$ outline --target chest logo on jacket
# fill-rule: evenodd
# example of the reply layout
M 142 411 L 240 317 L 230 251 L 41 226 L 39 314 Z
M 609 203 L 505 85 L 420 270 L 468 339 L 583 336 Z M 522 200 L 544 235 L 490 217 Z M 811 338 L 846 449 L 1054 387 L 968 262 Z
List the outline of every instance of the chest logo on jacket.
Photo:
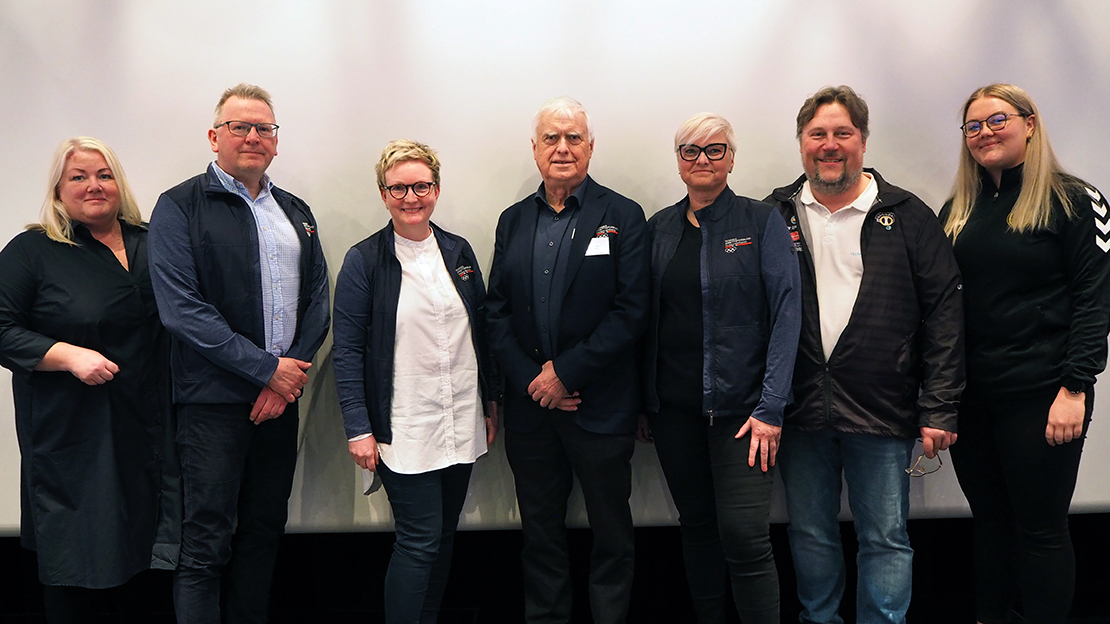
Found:
M 618 230 L 616 226 L 608 225 L 602 225 L 598 227 L 595 233 L 595 237 L 602 237 L 615 236 L 619 234 Z
M 875 220 L 887 230 L 891 230 L 896 220 L 893 212 L 882 212 L 875 215 Z
M 742 238 L 730 238 L 724 240 L 724 249 L 726 253 L 734 253 L 737 248 L 744 246 L 751 245 L 752 241 L 751 237 L 744 237 Z
M 472 265 L 463 265 L 456 268 L 455 271 L 459 277 L 463 281 L 468 281 L 470 277 L 474 272 Z
M 307 236 L 310 237 L 314 234 L 316 230 L 314 225 L 310 223 L 306 222 L 302 222 L 302 226 L 303 226 Z

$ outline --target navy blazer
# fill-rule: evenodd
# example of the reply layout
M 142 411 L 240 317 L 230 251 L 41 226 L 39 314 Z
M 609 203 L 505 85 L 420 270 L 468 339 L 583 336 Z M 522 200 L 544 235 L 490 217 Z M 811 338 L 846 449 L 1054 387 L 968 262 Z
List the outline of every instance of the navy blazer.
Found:
M 568 413 L 583 430 L 607 434 L 633 434 L 641 408 L 636 345 L 646 327 L 650 307 L 649 252 L 645 215 L 639 205 L 588 178 L 565 277 L 554 369 L 569 393 L 578 392 L 581 400 L 577 411 Z M 498 222 L 487 300 L 489 340 L 504 378 L 504 423 L 507 430 L 526 432 L 535 430 L 550 411 L 533 400 L 526 389 L 544 365 L 539 332 L 533 312 L 533 248 L 539 210 L 533 194 L 504 210 Z M 586 255 L 587 249 L 594 238 L 608 238 L 608 254 Z

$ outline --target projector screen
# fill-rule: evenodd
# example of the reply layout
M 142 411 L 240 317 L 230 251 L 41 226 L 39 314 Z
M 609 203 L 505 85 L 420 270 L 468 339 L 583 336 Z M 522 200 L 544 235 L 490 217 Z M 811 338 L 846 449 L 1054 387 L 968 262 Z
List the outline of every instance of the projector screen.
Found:
M 938 0 L 926 4 L 877 0 L 709 0 L 693 5 L 655 0 L 315 2 L 0 0 L 0 166 L 15 179 L 4 203 L 0 241 L 7 241 L 39 216 L 51 153 L 65 137 L 93 135 L 115 148 L 147 218 L 160 192 L 204 170 L 213 157 L 205 137 L 219 93 L 238 82 L 252 82 L 270 90 L 281 129 L 279 153 L 269 171 L 276 184 L 304 198 L 314 209 L 333 281 L 347 249 L 388 222 L 372 170 L 382 147 L 393 138 L 412 138 L 437 148 L 442 161 L 442 192 L 433 221 L 471 241 L 487 275 L 499 211 L 537 188 L 539 179 L 529 145 L 533 112 L 547 99 L 565 93 L 589 109 L 597 138 L 590 174 L 599 182 L 641 203 L 648 216 L 684 197 L 671 144 L 677 125 L 696 112 L 717 112 L 732 121 L 740 143 L 730 185 L 739 194 L 760 198 L 802 173 L 793 120 L 804 99 L 824 85 L 850 84 L 869 102 L 872 130 L 864 163 L 939 209 L 951 187 L 961 140 L 959 110 L 970 91 L 989 82 L 1014 82 L 1034 96 L 1063 166 L 1105 192 L 1110 191 L 1105 103 L 1110 99 L 1110 4 L 1100 0 L 1043 2 Z M 329 339 L 320 351 L 302 406 L 300 454 L 288 528 L 297 531 L 390 530 L 392 521 L 384 492 L 362 497 L 360 474 L 348 455 L 333 383 Z M 476 466 L 462 527 L 505 528 L 518 526 L 511 474 L 500 441 Z M 1110 399 L 1099 394 L 1072 510 L 1110 511 L 1110 440 L 1107 433 Z M 9 374 L 0 385 L 0 533 L 15 534 L 19 523 L 19 466 Z M 641 526 L 677 521 L 652 447 L 639 444 L 634 459 L 633 511 Z M 912 508 L 917 517 L 966 515 L 969 511 L 949 465 L 912 485 Z M 576 492 L 570 518 L 584 525 L 585 511 Z M 772 518 L 786 520 L 780 491 Z

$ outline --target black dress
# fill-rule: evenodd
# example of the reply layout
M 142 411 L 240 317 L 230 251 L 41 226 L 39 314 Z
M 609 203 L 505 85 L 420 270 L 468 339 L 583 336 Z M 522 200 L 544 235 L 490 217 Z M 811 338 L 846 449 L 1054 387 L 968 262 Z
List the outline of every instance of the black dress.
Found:
M 179 472 L 173 452 L 172 402 L 169 392 L 168 337 L 159 321 L 148 270 L 145 228 L 121 223 L 130 272 L 80 224 L 74 224 L 76 247 L 50 240 L 42 231 L 21 232 L 0 253 L 0 364 L 12 371 L 17 434 L 21 455 L 21 535 L 23 546 L 38 552 L 39 576 L 43 584 L 103 588 L 122 584 L 139 571 L 152 567 L 172 568 L 176 564 L 180 521 Z M 113 380 L 101 385 L 88 386 L 68 372 L 44 372 L 32 370 L 57 340 L 96 350 L 120 367 Z

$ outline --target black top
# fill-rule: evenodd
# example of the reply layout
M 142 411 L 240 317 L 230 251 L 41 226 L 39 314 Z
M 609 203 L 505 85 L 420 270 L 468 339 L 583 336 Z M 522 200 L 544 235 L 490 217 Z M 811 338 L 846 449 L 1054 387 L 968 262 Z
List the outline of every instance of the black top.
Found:
M 663 275 L 660 290 L 658 340 L 659 344 L 657 390 L 661 404 L 674 408 L 700 413 L 702 408 L 703 336 L 701 277 L 701 258 L 702 238 L 700 229 L 684 217 L 682 235 L 675 252 Z
M 578 209 L 581 204 L 585 186 L 584 181 L 565 202 L 563 210 L 556 212 L 546 201 L 545 186 L 541 184 L 535 196 L 538 212 L 532 264 L 533 275 L 534 303 L 537 329 L 540 333 L 543 357 L 547 360 L 554 359 L 558 342 L 558 328 L 571 246 L 576 232 Z
M 170 412 L 168 368 L 168 338 L 159 321 L 148 270 L 145 228 L 121 224 L 130 272 L 80 224 L 75 227 L 76 246 L 52 241 L 41 231 L 24 231 L 0 251 L 0 364 L 12 371 L 17 431 L 22 460 L 22 544 L 38 551 L 39 575 L 44 584 L 100 588 L 118 585 L 150 565 L 152 556 L 176 559 L 172 545 L 154 546 L 160 509 L 160 485 L 164 476 L 173 484 L 176 473 L 163 475 L 162 462 Z M 68 372 L 42 372 L 32 370 L 58 340 L 95 350 L 119 366 L 119 373 L 103 385 L 86 385 Z
M 1069 218 L 1060 203 L 1053 201 L 1050 227 L 1021 234 L 1010 229 L 1006 223 L 1021 191 L 1023 166 L 1004 171 L 998 189 L 989 175 L 981 171 L 981 189 L 966 223 L 953 245 L 964 280 L 968 396 L 1021 396 L 1058 390 L 1062 386 L 1089 387 L 1106 364 L 1110 285 L 1108 281 L 1110 240 L 1110 219 L 1104 198 L 1094 188 L 1075 178 L 1065 179 L 1074 214 Z

